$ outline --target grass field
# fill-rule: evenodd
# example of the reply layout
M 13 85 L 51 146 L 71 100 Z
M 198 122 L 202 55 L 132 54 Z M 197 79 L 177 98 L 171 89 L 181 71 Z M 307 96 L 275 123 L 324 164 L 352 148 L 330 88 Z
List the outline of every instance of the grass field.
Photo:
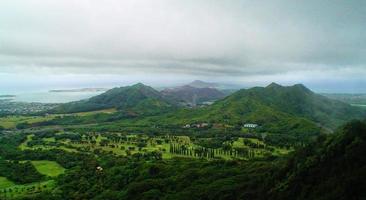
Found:
M 16 185 L 16 184 L 4 177 L 0 177 L 0 189 L 5 188 L 11 187 L 15 185 Z
M 56 162 L 52 161 L 48 161 L 42 160 L 44 161 L 31 161 L 32 163 L 39 172 L 40 173 L 46 175 L 46 176 L 55 177 L 59 176 L 59 175 L 64 173 L 65 169 Z
M 5 127 L 3 128 L 10 129 L 15 128 L 17 124 L 28 122 L 26 123 L 34 123 L 51 120 L 55 118 L 55 116 L 51 116 L 51 115 L 49 116 L 11 116 L 0 118 L 0 126 Z

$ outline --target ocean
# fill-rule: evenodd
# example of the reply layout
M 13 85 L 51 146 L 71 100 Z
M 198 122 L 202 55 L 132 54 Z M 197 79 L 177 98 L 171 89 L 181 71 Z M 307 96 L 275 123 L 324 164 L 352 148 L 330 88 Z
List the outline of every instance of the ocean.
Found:
M 22 102 L 26 102 L 30 103 L 34 102 L 41 103 L 64 103 L 81 100 L 89 98 L 100 94 L 104 92 L 100 91 L 96 92 L 92 91 L 94 92 L 33 92 L 16 94 L 14 97 L 6 97 L 6 99 L 12 99 L 13 101 Z

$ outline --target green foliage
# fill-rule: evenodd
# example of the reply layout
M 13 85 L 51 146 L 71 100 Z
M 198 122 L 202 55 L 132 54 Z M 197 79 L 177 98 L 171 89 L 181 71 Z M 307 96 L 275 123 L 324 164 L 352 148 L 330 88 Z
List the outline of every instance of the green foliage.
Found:
M 366 150 L 366 122 L 354 121 L 344 126 L 333 135 L 320 135 L 317 140 L 296 151 L 287 157 L 278 158 L 268 157 L 264 159 L 253 159 L 249 161 L 232 160 L 228 161 L 215 159 L 211 160 L 180 158 L 175 158 L 168 160 L 163 160 L 160 152 L 137 153 L 127 157 L 116 156 L 106 153 L 96 156 L 88 154 L 72 153 L 55 150 L 42 151 L 38 150 L 18 152 L 6 151 L 0 151 L 2 157 L 20 160 L 26 157 L 35 160 L 55 160 L 69 169 L 65 174 L 57 179 L 57 189 L 52 192 L 47 191 L 33 198 L 38 199 L 159 199 L 278 199 L 363 199 L 366 195 L 365 181 L 364 176 L 366 172 L 364 154 Z M 237 141 L 223 139 L 223 146 L 227 151 L 234 149 L 244 154 L 248 153 L 247 148 L 262 148 L 265 143 L 257 139 L 250 138 Z M 5 144 L 0 143 L 0 147 L 11 147 L 24 140 L 20 137 L 7 137 L 9 141 Z M 22 175 L 31 177 L 38 171 L 30 169 L 29 164 L 13 162 L 11 166 L 21 164 L 29 165 L 21 170 L 31 173 Z M 108 140 L 112 141 L 127 140 L 128 137 L 119 137 L 109 133 Z M 183 144 L 175 147 L 175 151 L 187 151 Z M 143 137 L 135 137 L 136 141 L 144 141 Z M 7 168 L 8 172 L 0 175 L 4 177 L 11 169 Z M 196 153 L 202 153 L 206 151 L 202 149 Z M 196 140 L 203 144 L 205 140 Z M 213 152 L 208 150 L 207 156 Z M 5 165 L 11 163 L 4 160 Z M 216 145 L 215 142 L 206 145 Z M 102 167 L 102 172 L 97 168 Z M 98 137 L 98 141 L 104 139 Z M 9 176 L 7 180 L 13 180 Z M 43 133 L 47 135 L 51 133 Z
M 16 125 L 17 130 L 18 129 L 22 129 L 29 128 L 31 125 L 27 122 L 22 122 L 24 123 L 20 123 Z
M 347 124 L 338 130 L 336 135 L 327 138 L 326 136 L 319 137 L 317 141 L 314 145 L 308 146 L 298 151 L 292 156 L 288 160 L 284 168 L 279 173 L 277 179 L 281 180 L 274 189 L 272 193 L 276 199 L 362 199 L 366 198 L 366 181 L 364 177 L 366 176 L 366 161 L 365 157 L 366 147 L 366 123 L 358 121 L 354 121 Z
M 12 186 L 16 184 L 14 183 L 6 178 L 7 177 L 0 177 L 0 190 L 4 188 L 7 188 Z
M 32 163 L 28 161 L 23 163 L 15 161 L 13 163 L 12 161 L 0 160 L 0 176 L 5 177 L 9 180 L 20 184 L 36 182 L 42 180 L 44 177 L 37 170 L 32 164 Z

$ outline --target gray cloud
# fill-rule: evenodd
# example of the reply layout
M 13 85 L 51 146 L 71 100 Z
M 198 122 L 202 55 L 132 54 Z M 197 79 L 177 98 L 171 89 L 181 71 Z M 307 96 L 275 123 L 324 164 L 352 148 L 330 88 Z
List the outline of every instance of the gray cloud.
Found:
M 333 81 L 335 79 L 352 82 L 366 76 L 366 2 L 361 0 L 348 0 L 299 1 L 285 0 L 253 1 L 197 1 L 159 0 L 155 1 L 141 0 L 126 1 L 108 0 L 104 1 L 90 0 L 73 1 L 69 0 L 48 1 L 34 0 L 25 1 L 15 0 L 5 0 L 0 2 L 0 73 L 7 74 L 18 73 L 31 74 L 36 72 L 47 74 L 113 75 L 140 74 L 143 79 L 148 72 L 157 79 L 168 74 L 183 77 L 215 79 L 245 83 L 252 81 L 256 83 L 266 83 L 270 79 L 281 81 L 285 78 L 287 82 Z

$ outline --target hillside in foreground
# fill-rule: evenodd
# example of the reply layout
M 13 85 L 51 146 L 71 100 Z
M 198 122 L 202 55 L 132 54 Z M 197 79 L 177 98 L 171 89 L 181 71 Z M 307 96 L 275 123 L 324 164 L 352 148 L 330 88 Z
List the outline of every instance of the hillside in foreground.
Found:
M 366 150 L 366 121 L 353 121 L 339 128 L 334 136 L 327 137 L 323 136 L 318 138 L 317 143 L 309 146 L 296 152 L 287 160 L 287 164 L 279 173 L 281 181 L 277 182 L 275 188 L 270 192 L 278 199 L 366 199 L 366 161 L 364 153 Z
M 115 157 L 109 154 L 97 157 L 75 154 L 79 157 L 67 166 L 75 166 L 68 169 L 65 174 L 58 179 L 57 187 L 53 192 L 46 191 L 31 198 L 25 199 L 52 199 L 56 200 L 65 199 L 166 199 L 220 199 L 224 200 L 241 199 L 254 199 L 261 200 L 268 199 L 281 200 L 306 199 L 343 200 L 364 199 L 366 195 L 365 180 L 366 166 L 364 155 L 366 148 L 366 122 L 353 121 L 340 128 L 334 135 L 320 136 L 317 141 L 297 150 L 289 156 L 274 160 L 270 158 L 245 161 L 235 160 L 214 160 L 208 161 L 200 159 L 174 158 L 170 160 L 161 160 L 152 153 L 152 157 L 137 155 L 130 157 Z M 67 165 L 67 160 L 72 158 L 65 155 L 73 155 L 70 153 L 64 153 L 63 158 L 57 158 Z M 28 153 L 30 157 L 41 156 L 45 152 L 38 152 L 38 155 Z M 103 171 L 95 171 L 98 166 L 102 167 Z

